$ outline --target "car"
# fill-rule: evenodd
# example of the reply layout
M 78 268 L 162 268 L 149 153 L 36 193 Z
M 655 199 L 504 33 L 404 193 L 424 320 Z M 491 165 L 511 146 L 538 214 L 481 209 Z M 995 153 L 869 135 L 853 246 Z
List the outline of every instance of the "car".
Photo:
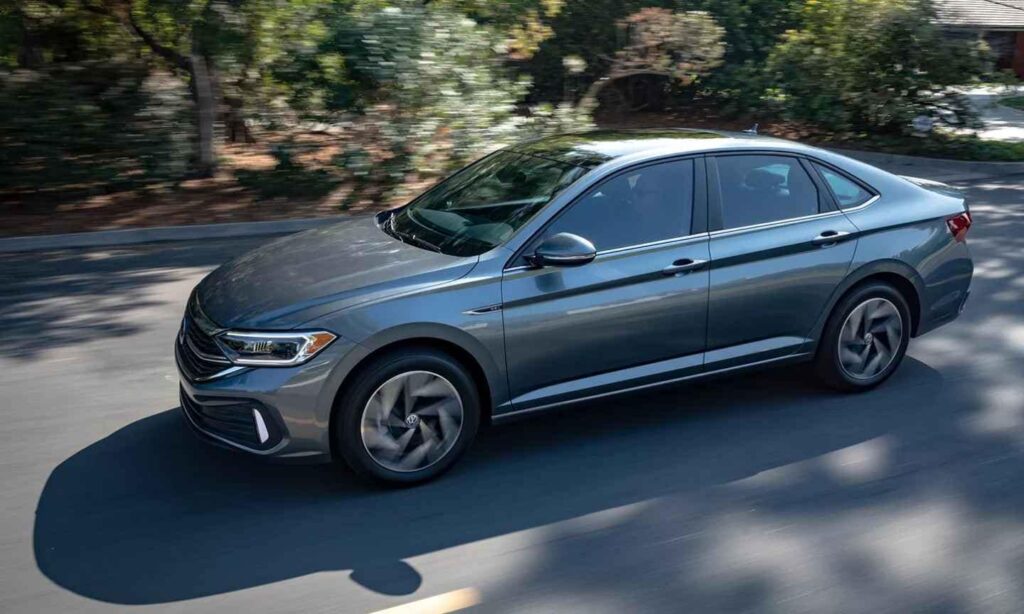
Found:
M 190 295 L 175 347 L 183 415 L 203 439 L 260 456 L 312 461 L 344 460 L 357 474 L 396 485 L 423 482 L 449 469 L 469 447 L 481 426 L 583 401 L 758 367 L 808 361 L 822 381 L 842 391 L 865 392 L 888 379 L 902 362 L 910 340 L 957 318 L 969 295 L 973 266 L 965 238 L 973 220 L 963 193 L 943 183 L 894 175 L 837 153 L 779 139 L 726 131 L 665 129 L 591 132 L 543 138 L 498 150 L 453 174 L 404 206 L 279 239 L 224 264 L 202 280 Z

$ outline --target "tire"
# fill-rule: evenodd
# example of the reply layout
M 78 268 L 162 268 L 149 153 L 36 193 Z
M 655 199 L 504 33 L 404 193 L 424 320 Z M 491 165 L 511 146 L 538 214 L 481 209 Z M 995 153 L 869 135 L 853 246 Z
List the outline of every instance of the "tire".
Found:
M 857 392 L 872 389 L 888 379 L 901 363 L 909 343 L 912 322 L 908 302 L 895 287 L 883 282 L 869 282 L 854 289 L 841 299 L 835 307 L 822 333 L 814 363 L 816 373 L 825 384 L 842 391 Z M 893 329 L 898 329 L 898 340 L 894 340 Z
M 410 485 L 434 479 L 452 467 L 471 445 L 479 427 L 481 408 L 478 390 L 471 376 L 459 362 L 446 353 L 428 348 L 410 348 L 390 353 L 375 359 L 358 373 L 349 389 L 341 395 L 332 424 L 332 436 L 335 449 L 351 469 L 364 478 L 391 485 Z

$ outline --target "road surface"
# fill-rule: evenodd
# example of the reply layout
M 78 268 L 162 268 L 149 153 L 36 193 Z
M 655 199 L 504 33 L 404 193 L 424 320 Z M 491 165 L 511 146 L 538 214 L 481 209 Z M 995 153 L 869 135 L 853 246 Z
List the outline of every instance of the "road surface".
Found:
M 891 611 L 1020 611 L 1024 592 L 1024 177 L 976 181 L 971 186 L 976 223 L 968 239 L 977 264 L 972 298 L 962 319 L 914 342 L 902 368 L 883 388 L 850 397 L 818 388 L 800 366 L 611 400 L 486 431 L 458 467 L 438 482 L 407 490 L 377 490 L 330 466 L 281 466 L 208 447 L 190 434 L 178 416 L 172 342 L 187 293 L 209 269 L 265 239 L 0 256 L 0 612 L 107 612 L 118 608 L 197 612 L 368 612 L 438 596 L 434 610 L 474 604 L 482 612 Z

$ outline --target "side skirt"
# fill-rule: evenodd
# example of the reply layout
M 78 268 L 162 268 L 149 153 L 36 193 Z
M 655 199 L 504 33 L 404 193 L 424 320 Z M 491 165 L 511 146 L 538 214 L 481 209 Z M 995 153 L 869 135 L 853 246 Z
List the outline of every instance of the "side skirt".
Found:
M 738 372 L 810 360 L 813 356 L 813 352 L 803 352 L 801 353 L 767 359 L 741 365 L 729 366 L 718 369 L 665 380 L 582 397 L 504 413 L 492 415 L 492 424 L 498 424 L 526 417 L 535 413 L 562 408 L 603 398 L 664 387 L 687 382 L 724 376 Z

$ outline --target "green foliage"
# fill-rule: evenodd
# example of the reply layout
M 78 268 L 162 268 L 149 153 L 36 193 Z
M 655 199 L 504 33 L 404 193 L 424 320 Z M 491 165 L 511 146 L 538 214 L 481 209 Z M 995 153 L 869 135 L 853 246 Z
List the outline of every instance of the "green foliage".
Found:
M 769 64 L 777 88 L 774 92 L 782 110 L 790 117 L 811 122 L 834 131 L 871 131 L 889 133 L 908 133 L 914 116 L 927 115 L 944 122 L 964 126 L 974 125 L 975 117 L 965 98 L 948 88 L 968 82 L 983 70 L 983 57 L 979 46 L 946 37 L 934 23 L 931 4 L 926 0 L 809 0 L 805 8 L 803 28 L 786 33 L 784 41 L 772 52 Z
M 926 137 L 914 137 L 910 138 L 893 135 L 877 135 L 854 137 L 840 141 L 839 146 L 900 154 L 962 160 L 990 161 L 995 162 L 1024 161 L 1024 142 L 1015 142 L 984 140 L 973 135 L 933 134 Z
M 360 50 L 350 57 L 355 74 L 373 84 L 361 128 L 366 134 L 365 142 L 374 144 L 371 156 L 379 162 L 373 169 L 398 183 L 411 172 L 423 176 L 439 175 L 485 150 L 535 134 L 589 125 L 587 118 L 567 108 L 547 106 L 532 109 L 532 113 L 522 114 L 517 107 L 529 90 L 529 79 L 511 75 L 501 61 L 500 44 L 493 32 L 461 14 L 442 8 L 421 7 L 418 3 L 409 2 L 380 9 L 358 20 Z
M 535 53 L 541 43 L 552 35 L 553 31 L 546 21 L 558 15 L 564 6 L 564 0 L 435 0 L 436 5 L 464 14 L 482 25 L 492 28 L 504 38 L 504 45 L 509 56 L 516 59 L 527 59 Z
M 547 22 L 554 34 L 540 44 L 538 50 L 524 68 L 534 83 L 531 100 L 557 101 L 580 98 L 588 85 L 607 74 L 611 58 L 624 42 L 624 34 L 617 24 L 619 20 L 641 8 L 656 3 L 631 0 L 566 0 L 563 9 Z M 567 57 L 581 60 L 586 69 L 579 73 L 570 73 L 564 64 Z
M 748 111 L 758 106 L 770 81 L 765 70 L 766 60 L 780 39 L 784 32 L 799 25 L 804 0 L 690 0 L 682 3 L 687 9 L 707 11 L 725 31 L 725 51 L 724 61 L 720 67 L 701 82 L 706 92 L 728 105 L 729 110 L 736 112 Z
M 781 115 L 853 139 L 896 139 L 867 145 L 893 149 L 917 114 L 965 127 L 974 119 L 963 98 L 950 88 L 984 74 L 989 83 L 1008 82 L 1009 76 L 987 74 L 982 50 L 964 37 L 956 41 L 934 25 L 930 0 L 313 0 L 0 0 L 0 190 L 19 192 L 93 193 L 150 181 L 182 178 L 197 170 L 212 170 L 218 157 L 265 152 L 267 143 L 320 143 L 324 150 L 292 156 L 291 144 L 273 150 L 277 168 L 236 172 L 239 182 L 265 197 L 332 194 L 342 179 L 387 190 L 411 182 L 425 182 L 492 148 L 536 135 L 589 127 L 591 103 L 600 89 L 605 103 L 621 99 L 629 110 L 675 101 L 677 108 L 693 100 L 727 111 L 768 118 Z M 1013 158 L 1020 148 L 940 135 L 926 139 L 902 139 L 915 149 L 972 158 Z M 253 150 L 214 148 L 229 139 Z M 198 99 L 196 80 L 216 95 Z M 326 140 L 296 138 L 311 132 L 331 134 Z
M 699 11 L 678 12 L 654 7 L 641 10 L 619 21 L 619 25 L 626 33 L 626 43 L 616 51 L 608 74 L 593 84 L 583 98 L 582 106 L 589 108 L 597 103 L 597 95 L 602 87 L 619 79 L 640 75 L 647 75 L 666 78 L 670 84 L 687 85 L 720 64 L 724 51 L 722 40 L 724 31 L 707 13 Z
M 1002 105 L 1021 110 L 1024 110 L 1024 96 L 1013 96 L 1000 99 L 998 103 Z
M 0 72 L 0 191 L 24 194 L 45 193 L 58 189 L 86 194 L 101 193 L 140 183 L 180 178 L 187 170 L 190 151 L 190 115 L 185 88 L 167 73 L 152 72 L 141 62 L 108 62 L 64 65 L 46 70 Z

